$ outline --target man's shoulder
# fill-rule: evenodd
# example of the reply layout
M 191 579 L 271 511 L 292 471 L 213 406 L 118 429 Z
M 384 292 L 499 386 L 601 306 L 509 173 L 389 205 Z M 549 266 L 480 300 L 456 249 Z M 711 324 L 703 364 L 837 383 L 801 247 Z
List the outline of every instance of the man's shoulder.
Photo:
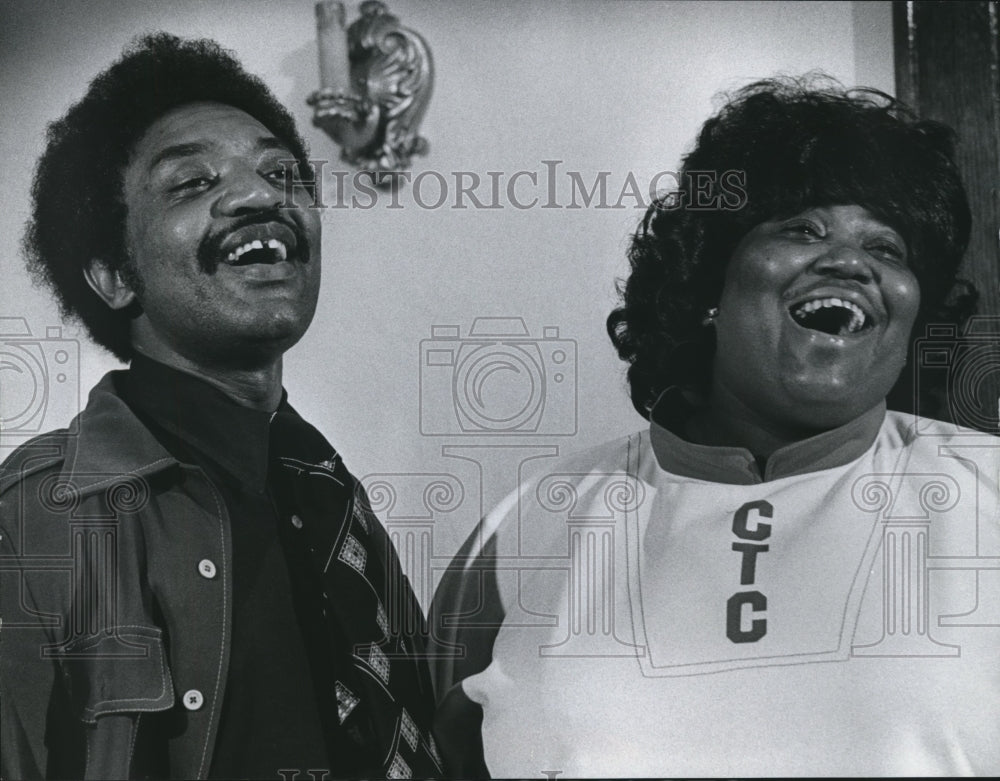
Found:
M 106 482 L 106 478 L 146 472 L 172 461 L 150 431 L 136 416 L 118 393 L 116 383 L 118 372 L 109 372 L 90 392 L 87 405 L 66 428 L 57 429 L 37 436 L 21 445 L 0 464 L 0 496 L 29 481 L 41 480 L 53 473 L 62 473 L 79 490 Z
M 33 477 L 39 479 L 50 473 L 61 471 L 65 463 L 68 443 L 73 435 L 67 427 L 43 433 L 29 440 L 18 447 L 0 464 L 0 496 L 23 483 L 27 479 Z
M 51 513 L 65 504 L 62 500 L 70 497 L 60 494 L 61 474 L 65 468 L 67 443 L 72 435 L 67 429 L 58 429 L 35 437 L 18 447 L 0 466 L 0 550 L 7 555 L 17 555 L 30 538 L 33 551 L 58 550 L 65 542 L 65 531 L 61 525 L 51 522 Z

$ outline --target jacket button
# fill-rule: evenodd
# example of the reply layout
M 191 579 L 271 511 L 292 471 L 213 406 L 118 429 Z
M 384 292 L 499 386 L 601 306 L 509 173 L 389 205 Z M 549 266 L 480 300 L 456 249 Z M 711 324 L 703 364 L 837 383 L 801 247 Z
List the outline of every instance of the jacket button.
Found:
M 201 575 L 207 579 L 213 579 L 216 575 L 217 570 L 215 565 L 210 559 L 202 559 L 198 565 L 198 570 Z
M 183 696 L 182 700 L 185 708 L 191 711 L 197 711 L 204 705 L 204 699 L 202 693 L 198 690 L 193 689 L 186 692 Z
M 300 529 L 303 527 L 303 522 L 299 516 L 293 514 L 291 517 L 291 523 L 295 529 Z

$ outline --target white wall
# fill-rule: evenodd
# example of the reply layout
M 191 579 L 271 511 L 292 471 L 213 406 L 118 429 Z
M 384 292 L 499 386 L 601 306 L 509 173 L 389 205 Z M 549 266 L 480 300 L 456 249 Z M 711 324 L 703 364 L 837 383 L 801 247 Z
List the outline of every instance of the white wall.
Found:
M 423 127 L 432 149 L 413 172 L 438 171 L 449 181 L 449 203 L 438 209 L 420 208 L 410 187 L 393 210 L 385 197 L 372 208 L 328 209 L 324 214 L 324 281 L 319 312 L 310 333 L 286 358 L 286 382 L 292 402 L 334 442 L 358 476 L 384 472 L 399 497 L 392 509 L 379 502 L 387 495 L 375 486 L 372 497 L 405 549 L 432 529 L 434 568 L 453 552 L 482 511 L 516 483 L 516 465 L 533 453 L 571 452 L 638 428 L 643 423 L 628 401 L 623 372 L 603 329 L 614 300 L 614 279 L 625 272 L 624 248 L 641 212 L 630 197 L 626 208 L 516 209 L 503 197 L 500 209 L 456 209 L 453 171 L 504 172 L 503 185 L 517 171 L 537 172 L 538 188 L 521 179 L 518 198 L 547 200 L 544 160 L 559 160 L 555 199 L 570 203 L 569 171 L 577 171 L 588 185 L 605 170 L 612 204 L 631 173 L 644 189 L 656 172 L 674 169 L 713 105 L 713 94 L 764 76 L 821 69 L 849 84 L 865 83 L 892 92 L 891 4 L 872 2 L 685 2 L 392 0 L 389 8 L 428 39 L 437 67 L 435 93 Z M 16 246 L 27 214 L 31 166 L 42 148 L 45 123 L 61 114 L 132 35 L 152 29 L 212 37 L 235 50 L 249 70 L 260 73 L 297 116 L 317 158 L 336 159 L 333 144 L 311 126 L 305 96 L 318 85 L 314 20 L 311 0 L 132 0 L 5 0 L 0 16 L 0 152 L 5 163 L 0 315 L 25 317 L 36 336 L 61 323 L 47 293 L 30 287 Z M 549 385 L 541 429 L 571 427 L 574 408 L 579 422 L 573 436 L 422 436 L 420 394 L 421 345 L 436 325 L 458 325 L 464 338 L 474 317 L 522 317 L 533 338 L 551 325 L 576 348 L 576 379 Z M 68 389 L 86 390 L 116 364 L 74 328 L 63 328 L 63 337 L 79 340 L 79 367 L 58 384 L 53 371 L 43 428 L 64 424 L 80 402 Z M 6 349 L 0 358 L 0 403 L 7 421 L 27 408 L 32 387 Z M 486 399 L 515 412 L 527 398 L 526 374 L 492 374 Z M 450 370 L 432 366 L 424 406 L 439 419 L 454 412 Z M 423 502 L 423 490 L 436 481 L 462 492 Z M 418 192 L 425 204 L 438 198 L 438 185 L 426 178 Z M 0 440 L 0 457 L 24 438 L 8 430 Z M 544 346 L 547 381 L 554 380 L 553 347 Z M 418 569 L 416 586 L 426 598 L 427 561 Z M 488 396 L 504 386 L 514 394 L 507 399 Z M 52 339 L 46 348 L 50 363 L 56 351 Z M 477 192 L 490 199 L 486 183 Z

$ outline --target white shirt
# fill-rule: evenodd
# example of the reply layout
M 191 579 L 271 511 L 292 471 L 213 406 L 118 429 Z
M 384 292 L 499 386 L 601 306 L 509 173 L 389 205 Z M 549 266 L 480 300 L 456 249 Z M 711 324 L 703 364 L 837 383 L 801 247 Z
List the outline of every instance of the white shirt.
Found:
M 504 615 L 487 668 L 460 683 L 466 696 L 483 707 L 483 744 L 487 767 L 494 776 L 622 776 L 995 774 L 1000 765 L 1000 438 L 890 411 L 868 447 L 849 461 L 830 466 L 815 441 L 797 449 L 766 481 L 736 475 L 731 483 L 696 476 L 713 468 L 693 466 L 710 450 L 686 443 L 659 426 L 546 467 L 486 519 L 484 539 L 495 531 L 495 573 Z

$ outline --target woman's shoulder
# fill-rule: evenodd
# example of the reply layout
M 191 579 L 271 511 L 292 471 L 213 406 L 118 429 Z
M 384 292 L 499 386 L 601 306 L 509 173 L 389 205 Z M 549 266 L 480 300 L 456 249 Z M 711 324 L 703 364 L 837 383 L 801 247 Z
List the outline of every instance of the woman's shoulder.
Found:
M 639 431 L 578 450 L 558 455 L 554 458 L 537 460 L 526 474 L 526 480 L 536 481 L 554 473 L 574 473 L 583 475 L 595 472 L 600 473 L 609 471 L 629 471 L 635 463 L 649 447 L 649 437 L 648 430 Z
M 1000 436 L 988 432 L 966 427 L 949 422 L 889 410 L 883 424 L 879 440 L 880 447 L 890 451 L 896 450 L 901 458 L 900 466 L 906 473 L 923 475 L 944 474 L 956 477 L 965 474 L 995 498 L 1000 497 L 998 478 L 1000 474 Z
M 522 464 L 516 487 L 487 513 L 475 533 L 484 539 L 496 537 L 502 540 L 513 532 L 513 537 L 521 539 L 517 531 L 524 513 L 531 513 L 537 520 L 541 510 L 548 508 L 579 507 L 588 495 L 607 489 L 613 483 L 626 483 L 631 480 L 642 479 L 642 468 L 652 460 L 648 431 L 640 431 L 569 453 L 537 458 Z
M 898 440 L 900 445 L 910 447 L 919 447 L 923 445 L 935 448 L 947 443 L 962 444 L 966 446 L 1000 447 L 1000 432 L 995 433 L 967 427 L 950 422 L 897 411 L 888 410 L 882 428 L 882 435 Z

